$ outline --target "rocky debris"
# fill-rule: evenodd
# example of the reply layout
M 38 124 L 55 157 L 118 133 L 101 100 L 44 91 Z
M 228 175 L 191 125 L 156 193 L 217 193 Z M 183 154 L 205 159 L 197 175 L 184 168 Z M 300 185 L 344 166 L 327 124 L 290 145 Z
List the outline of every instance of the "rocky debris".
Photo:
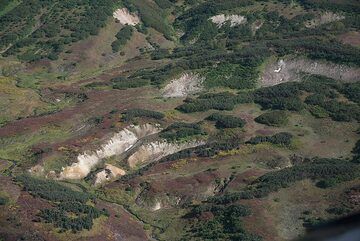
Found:
M 345 19 L 345 16 L 340 15 L 332 12 L 325 12 L 318 17 L 305 23 L 305 27 L 310 28 L 314 28 L 321 25 L 333 22 L 338 21 Z
M 35 175 L 42 175 L 44 172 L 44 167 L 41 165 L 38 164 L 34 166 L 29 169 L 29 173 Z
M 231 15 L 219 14 L 208 19 L 210 20 L 215 24 L 216 24 L 218 28 L 221 28 L 226 22 L 230 22 L 230 26 L 232 27 L 243 24 L 247 22 L 247 20 L 244 16 L 238 15 Z
M 253 34 L 255 34 L 257 31 L 258 30 L 263 26 L 264 22 L 263 20 L 258 20 L 254 21 L 251 25 L 251 29 Z
M 113 17 L 119 21 L 120 23 L 125 25 L 126 24 L 134 26 L 140 23 L 140 18 L 135 14 L 129 12 L 128 9 L 124 8 L 120 8 L 122 9 L 118 9 L 113 13 Z
M 137 167 L 136 165 L 144 163 L 153 162 L 158 160 L 164 157 L 172 154 L 182 150 L 206 144 L 202 141 L 193 141 L 181 143 L 173 143 L 165 141 L 156 141 L 140 146 L 139 149 L 128 158 L 128 163 L 131 168 Z
M 261 78 L 260 81 L 261 86 L 271 86 L 290 81 L 301 81 L 301 73 L 319 75 L 339 80 L 346 82 L 352 82 L 357 81 L 360 74 L 360 68 L 355 68 L 343 65 L 339 65 L 328 62 L 320 61 L 315 61 L 307 59 L 292 59 L 284 60 L 282 59 L 277 62 L 272 62 L 266 66 Z
M 174 207 L 179 206 L 182 201 L 182 198 L 178 196 L 174 195 L 170 195 L 169 193 L 154 193 L 151 191 L 142 191 L 137 197 L 135 201 L 138 206 L 142 207 L 154 212 L 163 209 L 171 208 Z
M 185 97 L 189 95 L 197 93 L 203 90 L 203 83 L 205 79 L 205 78 L 200 76 L 199 74 L 193 73 L 183 73 L 179 78 L 171 80 L 169 84 L 165 86 L 165 87 L 162 92 L 163 96 L 167 98 L 181 97 Z
M 104 169 L 96 174 L 95 185 L 99 185 L 105 182 L 107 182 L 121 176 L 125 175 L 127 173 L 122 169 L 117 167 L 110 164 L 106 164 Z
M 81 179 L 85 177 L 90 173 L 91 169 L 97 165 L 105 158 L 121 154 L 125 152 L 135 145 L 140 139 L 150 135 L 155 134 L 162 130 L 157 126 L 149 124 L 143 124 L 145 125 L 134 126 L 130 126 L 117 133 L 109 140 L 97 150 L 93 152 L 86 152 L 82 154 L 77 157 L 77 162 L 72 164 L 71 166 L 64 167 L 60 175 L 60 179 Z
M 152 209 L 152 211 L 156 211 L 161 209 L 162 207 L 161 202 L 159 201 L 157 201 Z

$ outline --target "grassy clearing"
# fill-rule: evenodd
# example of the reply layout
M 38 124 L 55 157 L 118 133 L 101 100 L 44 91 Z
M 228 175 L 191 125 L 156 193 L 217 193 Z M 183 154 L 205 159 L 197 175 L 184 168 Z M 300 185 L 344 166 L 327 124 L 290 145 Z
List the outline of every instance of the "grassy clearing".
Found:
M 8 122 L 19 118 L 23 118 L 32 115 L 34 110 L 37 108 L 46 108 L 47 105 L 41 101 L 37 93 L 32 90 L 25 89 L 17 87 L 14 79 L 5 77 L 0 77 L 0 126 Z
M 27 88 L 36 90 L 42 88 L 40 87 L 51 85 L 51 84 L 62 83 L 67 78 L 67 74 L 61 73 L 41 71 L 40 71 L 30 74 L 26 74 L 22 73 L 18 75 L 17 76 L 17 86 L 21 87 L 22 88 Z
M 25 158 L 28 153 L 29 148 L 34 145 L 38 143 L 44 142 L 49 143 L 60 141 L 62 141 L 70 137 L 70 131 L 64 130 L 54 127 L 47 127 L 49 128 L 44 128 L 40 130 L 35 133 L 26 134 L 18 136 L 4 138 L 0 138 L 0 158 L 12 160 L 20 160 L 29 161 Z
M 325 210 L 333 206 L 342 201 L 341 193 L 342 193 L 350 187 L 356 185 L 357 181 L 343 183 L 332 189 L 322 189 L 318 188 L 309 180 L 303 180 L 288 188 L 283 189 L 270 195 L 267 199 L 268 201 L 268 205 L 267 209 L 274 218 L 275 220 L 277 230 L 280 237 L 287 240 L 296 238 L 305 233 L 305 227 L 303 226 L 305 219 L 312 218 L 321 218 L 327 220 L 335 217 Z

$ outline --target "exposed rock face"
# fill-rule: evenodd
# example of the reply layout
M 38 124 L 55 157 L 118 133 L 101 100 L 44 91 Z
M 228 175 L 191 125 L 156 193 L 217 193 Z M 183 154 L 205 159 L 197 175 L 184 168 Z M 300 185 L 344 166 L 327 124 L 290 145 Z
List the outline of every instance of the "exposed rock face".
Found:
M 268 64 L 265 69 L 261 78 L 261 86 L 270 86 L 279 84 L 284 82 L 293 81 L 297 81 L 301 80 L 301 73 L 319 75 L 347 82 L 353 82 L 357 80 L 360 75 L 360 68 L 354 68 L 322 61 L 315 61 L 307 59 L 291 59 L 287 60 L 280 60 L 277 62 Z
M 100 163 L 102 159 L 116 155 L 119 155 L 125 152 L 135 145 L 138 140 L 146 136 L 154 134 L 159 132 L 162 130 L 158 127 L 150 124 L 145 124 L 138 126 L 132 126 L 128 127 L 117 133 L 109 140 L 97 150 L 93 152 L 89 152 L 81 154 L 77 158 L 78 161 L 70 166 L 64 167 L 62 172 L 60 174 L 60 179 L 81 179 L 85 177 L 90 173 L 91 169 Z
M 136 204 L 141 207 L 154 212 L 163 209 L 179 206 L 182 200 L 181 197 L 171 195 L 163 193 L 162 194 L 158 194 L 146 192 L 145 192 L 141 194 L 136 198 Z
M 247 19 L 243 16 L 239 15 L 231 15 L 219 14 L 221 15 L 217 15 L 210 18 L 208 19 L 210 20 L 218 26 L 219 28 L 223 26 L 226 22 L 230 22 L 230 26 L 232 27 L 246 23 Z
M 308 28 L 314 28 L 321 25 L 333 22 L 338 21 L 345 19 L 345 16 L 341 15 L 331 12 L 325 12 L 317 18 L 314 19 L 306 23 L 305 26 Z
M 116 167 L 110 164 L 106 164 L 104 170 L 101 171 L 96 174 L 95 185 L 99 185 L 103 183 L 111 180 L 121 176 L 125 175 L 126 173 L 123 169 Z
M 143 145 L 134 153 L 128 158 L 128 163 L 131 168 L 134 168 L 136 165 L 144 163 L 156 161 L 164 157 L 185 149 L 194 147 L 199 146 L 205 144 L 204 142 L 200 141 L 194 141 L 182 143 L 172 143 L 165 141 L 156 141 Z
M 203 87 L 203 81 L 206 79 L 198 74 L 190 73 L 183 73 L 180 78 L 174 79 L 163 89 L 163 96 L 168 98 L 173 97 L 185 97 L 191 94 L 194 94 L 199 92 L 202 91 Z
M 44 167 L 41 165 L 37 165 L 33 166 L 31 169 L 30 167 L 29 173 L 36 175 L 40 175 L 44 173 Z
M 122 9 L 118 9 L 114 12 L 113 17 L 118 20 L 119 20 L 120 23 L 125 25 L 126 24 L 134 26 L 138 24 L 140 22 L 140 18 L 135 14 L 129 12 L 128 9 L 124 8 L 120 8 Z

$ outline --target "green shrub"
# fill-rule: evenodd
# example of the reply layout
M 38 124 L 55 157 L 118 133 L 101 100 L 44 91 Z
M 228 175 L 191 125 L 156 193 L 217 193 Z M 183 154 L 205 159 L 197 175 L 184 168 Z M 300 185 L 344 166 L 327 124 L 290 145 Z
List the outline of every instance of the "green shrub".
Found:
M 166 9 L 172 7 L 172 5 L 173 5 L 171 1 L 167 0 L 155 0 L 156 4 L 160 7 L 164 9 Z
M 235 240 L 260 241 L 261 239 L 259 236 L 250 234 L 245 231 L 242 223 L 243 217 L 249 216 L 251 214 L 251 210 L 247 207 L 239 204 L 235 204 L 227 206 L 221 205 L 205 204 L 201 204 L 203 205 L 196 206 L 185 216 L 188 218 L 198 218 L 204 213 L 212 213 L 213 218 L 209 220 L 199 220 L 189 232 L 189 236 L 203 240 Z
M 288 114 L 284 111 L 271 111 L 266 113 L 265 113 L 255 118 L 255 120 L 256 122 L 270 126 L 283 126 L 287 124 L 288 122 Z
M 292 134 L 285 132 L 281 132 L 271 136 L 257 136 L 252 138 L 248 141 L 246 142 L 249 144 L 253 144 L 255 145 L 260 143 L 267 142 L 277 145 L 286 146 L 290 146 L 293 136 Z
M 232 110 L 235 106 L 237 104 L 243 103 L 247 103 L 252 101 L 252 95 L 248 93 L 240 93 L 236 95 L 228 92 L 222 92 L 224 93 L 208 94 L 201 95 L 196 99 L 186 99 L 184 104 L 181 105 L 176 108 L 180 111 L 187 113 L 205 111 L 212 109 L 221 110 Z
M 8 198 L 2 197 L 0 197 L 0 206 L 5 205 L 8 203 Z
M 358 81 L 359 82 L 345 84 L 343 88 L 340 91 L 350 100 L 356 103 L 360 104 L 360 82 Z
M 142 21 L 146 27 L 151 27 L 160 32 L 164 34 L 164 35 L 167 39 L 171 39 L 172 38 L 173 30 L 171 26 L 166 22 L 167 15 L 166 11 L 157 5 L 150 1 L 136 0 L 129 0 L 125 1 L 125 3 L 128 8 L 130 7 L 134 8 L 138 11 Z M 161 0 L 164 1 L 166 0 Z
M 216 121 L 216 128 L 220 129 L 229 128 L 242 128 L 246 123 L 244 120 L 238 117 L 228 115 L 224 115 L 219 113 L 215 113 L 206 118 L 208 120 L 212 121 Z
M 54 224 L 54 226 L 60 228 L 64 230 L 80 231 L 84 229 L 90 230 L 93 225 L 93 220 L 101 216 L 102 215 L 109 216 L 109 213 L 105 210 L 100 211 L 96 208 L 82 203 L 76 202 L 64 202 L 59 205 L 55 208 L 42 210 L 39 215 L 45 222 Z
M 123 46 L 131 39 L 133 33 L 133 29 L 132 26 L 128 25 L 126 25 L 116 34 L 116 38 L 118 38 L 111 44 L 113 52 L 117 52 L 120 51 Z
M 243 199 L 259 198 L 264 197 L 271 193 L 279 190 L 279 189 L 288 187 L 295 182 L 306 179 L 319 180 L 325 181 L 324 184 L 330 183 L 335 185 L 341 182 L 355 179 L 359 177 L 360 171 L 360 166 L 353 163 L 338 159 L 328 159 L 325 158 L 321 159 L 314 159 L 309 162 L 305 162 L 291 167 L 285 168 L 281 170 L 268 173 L 258 178 L 243 191 L 234 193 L 230 193 L 222 196 L 210 198 L 209 201 L 219 204 L 233 203 L 238 200 Z
M 360 140 L 358 140 L 355 145 L 355 146 L 352 151 L 353 155 L 354 153 L 353 159 L 352 161 L 356 163 L 360 163 Z
M 321 180 L 318 182 L 316 184 L 317 187 L 325 189 L 328 188 L 335 186 L 337 183 L 338 182 L 334 179 L 333 179 L 329 178 L 331 179 Z
M 206 133 L 204 132 L 199 124 L 178 122 L 172 124 L 160 133 L 160 137 L 166 139 L 170 141 L 177 141 L 191 137 L 201 135 L 205 135 Z
M 81 192 L 75 191 L 69 188 L 54 181 L 50 180 L 43 180 L 25 175 L 16 177 L 17 181 L 21 182 L 24 187 L 25 191 L 30 192 L 32 195 L 37 196 L 50 201 L 61 202 L 72 201 L 85 202 L 91 198 L 91 195 Z
M 80 0 L 76 1 L 70 0 L 66 1 L 42 0 L 29 0 L 27 1 L 21 1 L 17 4 L 15 4 L 14 8 L 0 16 L 0 49 L 12 46 L 3 54 L 4 56 L 17 55 L 23 61 L 36 61 L 44 58 L 57 59 L 59 54 L 64 50 L 63 46 L 72 42 L 76 42 L 92 35 L 98 34 L 100 28 L 104 27 L 109 17 L 113 15 L 114 2 L 110 0 L 97 1 L 91 0 Z

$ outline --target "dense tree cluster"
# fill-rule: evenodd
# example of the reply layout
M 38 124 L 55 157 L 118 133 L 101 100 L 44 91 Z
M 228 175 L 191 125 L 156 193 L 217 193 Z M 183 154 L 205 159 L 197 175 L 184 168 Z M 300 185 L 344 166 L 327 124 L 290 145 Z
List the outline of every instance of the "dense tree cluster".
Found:
M 99 210 L 92 206 L 85 204 L 94 197 L 86 193 L 77 191 L 51 180 L 44 180 L 24 175 L 16 176 L 16 180 L 22 184 L 25 190 L 35 197 L 39 197 L 50 201 L 57 205 L 51 209 L 40 210 L 39 216 L 46 222 L 53 223 L 55 227 L 59 227 L 63 230 L 71 230 L 75 232 L 84 229 L 91 229 L 93 224 L 93 220 L 103 215 L 108 216 L 109 214 L 107 210 Z
M 165 9 L 169 8 L 173 6 L 172 2 L 168 0 L 155 0 L 155 3 L 161 8 Z
M 140 16 L 142 21 L 146 27 L 151 27 L 164 34 L 167 39 L 172 39 L 173 31 L 172 27 L 166 20 L 167 15 L 166 8 L 170 6 L 168 4 L 160 6 L 159 4 L 169 1 L 163 0 L 159 0 L 155 2 L 158 4 L 154 4 L 154 3 L 150 1 L 136 0 L 124 0 L 123 2 L 127 8 L 133 11 L 137 11 Z
M 238 240 L 255 241 L 260 241 L 261 239 L 259 236 L 251 234 L 245 231 L 242 222 L 243 217 L 249 216 L 251 212 L 249 208 L 243 205 L 239 204 L 234 204 L 227 206 L 223 205 L 203 204 L 204 205 L 195 206 L 187 215 L 188 219 L 189 217 L 198 218 L 196 224 L 184 238 L 188 238 L 192 237 L 201 240 L 230 240 L 234 241 Z M 210 220 L 202 220 L 201 217 L 203 215 L 211 216 Z
M 360 104 L 360 83 L 359 81 L 357 82 L 344 84 L 344 85 L 340 90 L 341 93 L 345 95 L 348 99 L 358 104 Z
M 189 98 L 185 100 L 185 103 L 177 107 L 178 110 L 186 113 L 206 111 L 211 109 L 220 110 L 232 110 L 236 104 L 245 103 L 251 102 L 252 98 L 252 94 L 244 93 L 234 94 L 227 92 L 222 93 L 206 94 L 201 95 L 196 99 L 191 99 Z
M 301 0 L 299 1 L 305 8 L 310 9 L 319 9 L 335 11 L 341 11 L 359 13 L 360 11 L 360 4 L 358 1 L 354 0 L 337 1 L 319 0 Z
M 170 53 L 168 49 L 160 48 L 157 49 L 151 53 L 151 58 L 154 60 L 158 60 L 163 59 L 169 57 Z
M 270 41 L 268 44 L 269 47 L 273 47 L 279 55 L 284 55 L 291 54 L 295 52 L 304 54 L 313 59 L 323 59 L 337 63 L 344 64 L 352 64 L 360 66 L 360 61 L 358 57 L 360 54 L 360 49 L 349 45 L 345 45 L 340 43 L 336 41 L 325 41 L 319 38 L 298 38 L 293 40 L 282 40 Z
M 353 155 L 354 153 L 353 162 L 358 163 L 360 163 L 360 140 L 358 140 L 355 145 L 355 146 L 352 151 Z
M 205 83 L 208 87 L 219 87 L 217 86 L 228 87 L 234 89 L 251 89 L 256 87 L 256 83 L 259 76 L 258 66 L 249 64 L 245 65 L 233 64 L 225 64 L 220 65 L 215 68 L 209 68 L 207 71 Z
M 194 39 L 209 40 L 213 38 L 217 35 L 218 31 L 216 25 L 207 20 L 208 18 L 222 12 L 222 11 L 242 6 L 247 6 L 253 4 L 253 1 L 231 0 L 218 1 L 210 0 L 202 3 L 186 11 L 176 19 L 175 25 L 182 28 L 185 32 L 185 34 L 181 39 L 186 41 Z
M 254 137 L 247 141 L 248 144 L 253 144 L 255 145 L 260 143 L 267 142 L 277 145 L 286 146 L 290 146 L 293 138 L 293 135 L 289 133 L 285 132 L 281 132 L 270 136 L 258 136 Z
M 170 141 L 177 141 L 200 135 L 205 135 L 206 133 L 207 132 L 203 131 L 200 125 L 196 123 L 189 123 L 177 122 L 172 124 L 160 133 L 160 137 L 166 139 Z
M 4 197 L 0 197 L 0 206 L 5 205 L 8 203 L 8 199 Z
M 254 96 L 254 102 L 260 105 L 265 109 L 272 109 L 287 110 L 298 111 L 304 108 L 304 106 L 299 96 L 301 92 L 300 91 L 296 84 L 292 83 L 293 82 L 289 82 L 273 86 L 259 89 L 255 91 Z
M 37 196 L 50 201 L 61 202 L 70 201 L 85 202 L 91 198 L 89 194 L 81 192 L 75 191 L 70 188 L 60 184 L 57 182 L 50 180 L 43 180 L 25 175 L 21 175 L 16 178 L 17 181 L 21 182 L 24 187 L 24 190 L 30 193 L 35 196 Z
M 246 123 L 243 119 L 234 116 L 221 114 L 219 113 L 215 113 L 205 118 L 208 120 L 217 122 L 216 123 L 216 128 L 220 129 L 229 128 L 242 128 Z
M 295 182 L 306 179 L 319 180 L 320 182 L 320 187 L 328 187 L 333 186 L 340 182 L 352 180 L 359 177 L 360 171 L 360 166 L 357 164 L 343 160 L 337 159 L 324 159 L 314 159 L 310 162 L 306 162 L 296 165 L 278 171 L 270 172 L 260 177 L 251 184 L 246 190 L 239 192 L 226 194 L 226 195 L 216 197 L 209 199 L 213 202 L 218 203 L 231 203 L 241 199 L 260 198 L 268 195 L 269 193 L 274 192 L 282 188 L 288 187 Z
M 259 89 L 254 92 L 254 99 L 255 103 L 260 104 L 264 109 L 285 110 L 298 111 L 305 108 L 309 109 L 312 114 L 317 117 L 324 117 L 329 116 L 336 121 L 343 121 L 360 120 L 360 107 L 358 103 L 348 103 L 337 100 L 339 93 L 345 94 L 351 100 L 357 101 L 358 93 L 357 94 L 358 83 L 346 84 L 324 77 L 315 75 L 307 77 L 307 80 L 300 82 L 289 82 L 270 87 Z M 304 103 L 299 97 L 305 92 L 314 93 L 306 98 Z
M 131 38 L 133 33 L 133 29 L 132 26 L 129 25 L 125 25 L 116 35 L 116 40 L 111 44 L 113 52 L 117 52 L 121 50 L 121 49 Z
M 52 223 L 56 227 L 60 228 L 63 230 L 71 230 L 75 232 L 80 231 L 84 229 L 90 230 L 93 225 L 93 220 L 101 216 L 102 215 L 109 216 L 108 210 L 100 210 L 96 208 L 82 203 L 76 202 L 63 202 L 56 207 L 51 209 L 47 209 L 41 210 L 39 215 L 45 222 Z
M 54 0 L 30 0 L 28 1 L 22 1 L 13 9 L 0 18 L 0 49 L 8 48 L 3 55 L 6 56 L 18 54 L 20 59 L 27 61 L 33 61 L 47 57 L 51 59 L 57 59 L 58 55 L 63 51 L 65 45 L 84 39 L 91 35 L 96 35 L 100 28 L 104 27 L 108 18 L 112 15 L 113 9 L 113 1 L 109 0 L 68 0 L 64 1 Z M 36 28 L 37 24 L 41 27 Z
M 132 81 L 140 81 L 138 80 L 146 81 L 150 81 L 151 84 L 156 86 L 160 86 L 162 84 L 167 80 L 168 80 L 175 75 L 180 73 L 184 71 L 183 70 L 182 68 L 174 64 L 169 64 L 160 68 L 154 69 L 148 70 L 150 69 L 146 69 L 135 72 L 134 74 L 129 77 Z

